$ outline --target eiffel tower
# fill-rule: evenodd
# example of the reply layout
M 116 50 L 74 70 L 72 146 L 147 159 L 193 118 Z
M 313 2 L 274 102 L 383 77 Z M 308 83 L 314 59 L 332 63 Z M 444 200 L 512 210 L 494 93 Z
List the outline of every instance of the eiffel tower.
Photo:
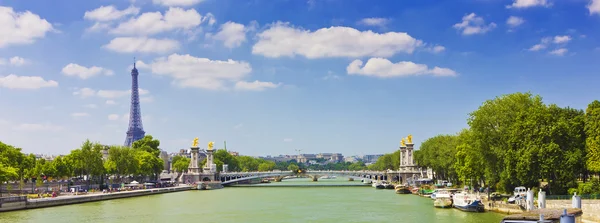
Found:
M 142 118 L 141 114 L 139 94 L 138 83 L 138 71 L 135 65 L 135 60 L 133 68 L 131 72 L 132 79 L 131 96 L 131 100 L 129 121 L 129 125 L 128 130 L 126 133 L 125 146 L 131 147 L 134 142 L 141 139 L 145 136 L 145 132 L 143 129 Z

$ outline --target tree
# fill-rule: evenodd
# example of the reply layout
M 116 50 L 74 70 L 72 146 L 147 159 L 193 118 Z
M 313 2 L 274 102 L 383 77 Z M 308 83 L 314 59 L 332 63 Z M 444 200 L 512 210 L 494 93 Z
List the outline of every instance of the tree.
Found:
M 105 165 L 106 170 L 112 173 L 117 175 L 117 177 L 128 175 L 136 174 L 138 171 L 138 163 L 131 161 L 135 160 L 135 150 L 131 148 L 127 147 L 119 146 L 111 146 L 108 151 L 108 158 L 104 165 Z
M 275 166 L 275 162 L 271 161 L 265 161 L 261 163 L 260 163 L 258 167 L 258 171 L 269 171 L 273 170 Z
M 160 142 L 158 139 L 154 139 L 151 135 L 146 135 L 141 139 L 136 141 L 132 144 L 132 148 L 138 150 L 143 150 L 152 154 L 157 157 L 160 155 L 160 151 L 159 146 L 160 146 Z
M 71 174 L 71 169 L 67 162 L 60 156 L 56 158 L 55 158 L 52 164 L 55 170 L 55 177 L 60 178 L 69 177 Z
M 600 101 L 596 100 L 591 103 L 588 106 L 585 113 L 585 122 L 586 144 L 587 160 L 586 164 L 588 169 L 593 172 L 600 173 Z
M 189 166 L 190 160 L 189 158 L 181 156 L 176 156 L 172 158 L 172 167 L 174 171 L 178 172 L 183 173 L 187 171 Z
M 287 168 L 289 170 L 295 173 L 298 172 L 299 169 L 298 165 L 297 165 L 293 163 L 291 164 L 289 164 Z

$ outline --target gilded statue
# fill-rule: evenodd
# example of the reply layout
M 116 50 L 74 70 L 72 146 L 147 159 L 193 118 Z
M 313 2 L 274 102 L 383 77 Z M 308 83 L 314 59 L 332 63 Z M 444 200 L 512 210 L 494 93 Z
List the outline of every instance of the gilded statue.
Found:
M 193 142 L 192 147 L 198 147 L 198 138 L 196 138 L 198 137 L 194 138 Z
M 407 137 L 407 142 L 410 144 L 412 144 L 412 136 L 410 133 Z
M 212 142 L 212 141 L 208 143 L 208 149 L 206 150 L 213 150 L 214 142 Z
M 403 147 L 407 146 L 405 144 L 405 140 L 406 139 L 402 138 L 401 142 L 400 142 L 402 147 Z

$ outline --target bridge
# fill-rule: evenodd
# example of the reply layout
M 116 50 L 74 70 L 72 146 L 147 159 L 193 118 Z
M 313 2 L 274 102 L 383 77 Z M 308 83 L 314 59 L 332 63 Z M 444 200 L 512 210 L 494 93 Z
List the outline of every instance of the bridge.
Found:
M 328 175 L 331 176 L 344 176 L 361 178 L 386 180 L 390 177 L 387 176 L 398 176 L 399 172 L 395 171 L 343 171 L 321 170 L 307 170 L 299 174 L 302 175 L 307 175 L 315 177 Z M 243 181 L 261 178 L 278 177 L 292 176 L 298 174 L 291 171 L 269 171 L 265 172 L 233 172 L 219 173 L 219 178 L 223 185 L 227 185 Z

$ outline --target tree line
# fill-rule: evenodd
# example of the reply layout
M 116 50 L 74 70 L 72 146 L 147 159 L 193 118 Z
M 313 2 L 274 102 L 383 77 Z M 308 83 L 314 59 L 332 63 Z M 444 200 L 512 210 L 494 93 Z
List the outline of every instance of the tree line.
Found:
M 0 182 L 13 181 L 21 182 L 21 185 L 29 181 L 36 181 L 40 183 L 44 180 L 55 179 L 69 179 L 76 177 L 81 179 L 85 177 L 87 182 L 102 183 L 107 175 L 115 175 L 117 181 L 123 177 L 136 177 L 142 179 L 146 177 L 156 178 L 163 169 L 164 164 L 163 160 L 159 158 L 160 151 L 159 147 L 160 141 L 147 134 L 144 138 L 133 143 L 132 147 L 116 146 L 110 146 L 108 149 L 108 155 L 107 159 L 103 159 L 102 153 L 106 146 L 87 140 L 77 149 L 73 150 L 67 155 L 57 157 L 51 161 L 41 158 L 37 158 L 32 154 L 25 154 L 19 148 L 0 142 Z
M 420 166 L 433 168 L 437 179 L 445 179 L 460 184 L 478 186 L 484 185 L 507 193 L 517 186 L 542 187 L 551 194 L 564 194 L 576 192 L 585 194 L 600 193 L 600 184 L 595 176 L 600 172 L 600 102 L 596 100 L 589 104 L 585 111 L 566 107 L 560 107 L 554 104 L 544 104 L 540 96 L 529 93 L 514 93 L 487 100 L 476 110 L 470 114 L 467 122 L 469 127 L 456 134 L 435 136 L 424 141 L 418 150 L 414 152 L 415 162 Z

